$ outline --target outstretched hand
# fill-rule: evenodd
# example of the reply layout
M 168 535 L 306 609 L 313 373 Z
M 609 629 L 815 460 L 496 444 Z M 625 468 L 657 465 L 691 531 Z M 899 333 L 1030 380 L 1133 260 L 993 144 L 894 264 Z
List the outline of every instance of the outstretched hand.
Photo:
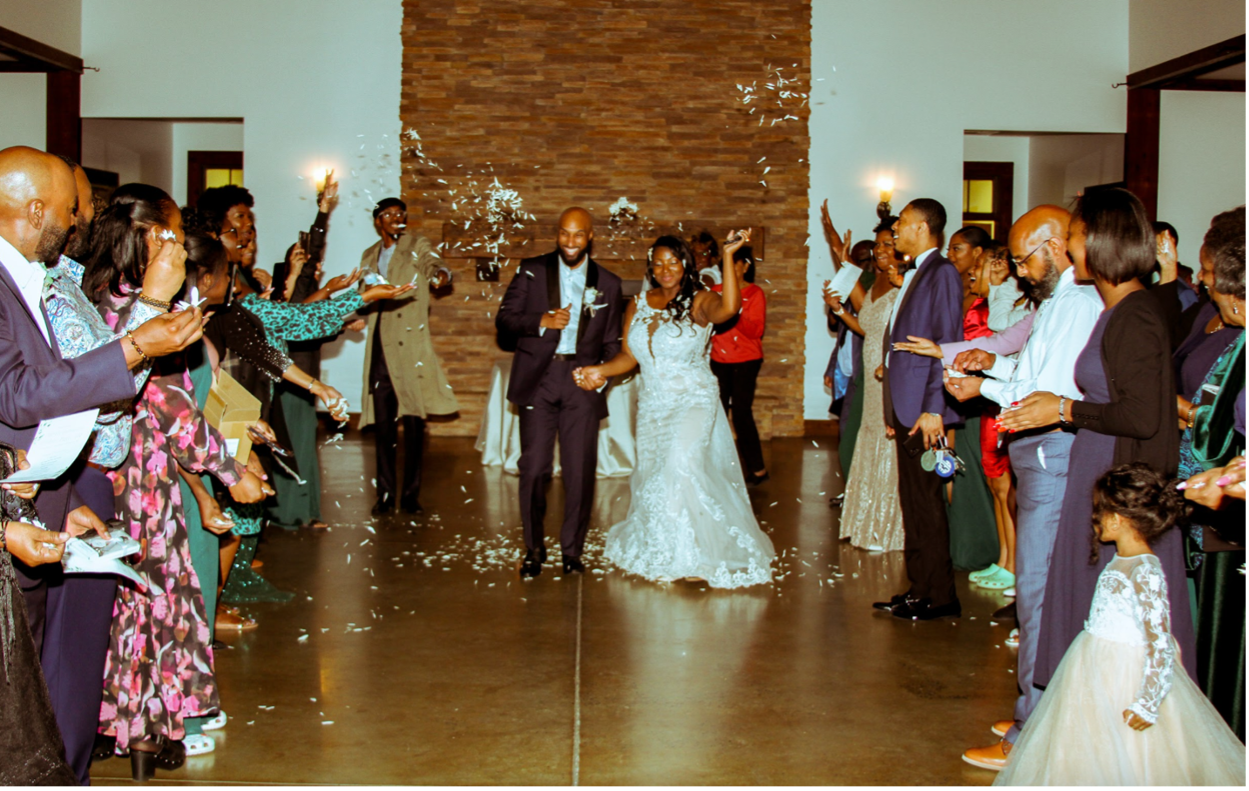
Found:
M 907 335 L 908 342 L 895 342 L 891 348 L 895 351 L 901 351 L 934 358 L 939 359 L 943 359 L 942 347 L 929 339 Z
M 386 284 L 380 284 L 367 288 L 361 295 L 364 302 L 369 303 L 380 300 L 393 299 L 402 295 L 416 288 L 410 284 L 405 284 L 397 286 Z

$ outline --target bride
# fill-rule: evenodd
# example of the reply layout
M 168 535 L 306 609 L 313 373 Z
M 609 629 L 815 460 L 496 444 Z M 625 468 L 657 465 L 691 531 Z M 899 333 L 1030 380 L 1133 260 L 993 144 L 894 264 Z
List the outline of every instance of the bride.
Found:
M 641 367 L 637 415 L 637 463 L 631 479 L 632 500 L 626 519 L 612 527 L 606 538 L 606 557 L 621 569 L 658 582 L 686 578 L 705 581 L 715 588 L 734 588 L 769 582 L 775 553 L 770 539 L 760 530 L 745 492 L 744 478 L 720 399 L 717 381 L 709 367 L 709 344 L 714 324 L 731 321 L 741 307 L 740 285 L 732 255 L 749 240 L 749 230 L 731 235 L 723 250 L 723 291 L 719 294 L 706 290 L 699 279 L 693 255 L 686 242 L 674 236 L 659 237 L 648 253 L 650 290 L 637 296 L 624 313 L 626 330 L 621 352 L 609 362 L 573 371 L 578 384 L 587 390 L 602 387 L 609 377 Z

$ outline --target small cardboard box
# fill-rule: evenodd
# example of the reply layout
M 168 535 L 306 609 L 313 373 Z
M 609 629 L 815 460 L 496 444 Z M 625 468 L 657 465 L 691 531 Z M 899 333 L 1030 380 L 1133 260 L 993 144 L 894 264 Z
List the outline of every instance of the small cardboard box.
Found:
M 208 422 L 222 434 L 226 441 L 230 455 L 245 463 L 250 453 L 252 443 L 248 431 L 248 425 L 258 420 L 261 412 L 261 402 L 234 379 L 224 369 L 219 374 L 208 395 L 203 413 Z

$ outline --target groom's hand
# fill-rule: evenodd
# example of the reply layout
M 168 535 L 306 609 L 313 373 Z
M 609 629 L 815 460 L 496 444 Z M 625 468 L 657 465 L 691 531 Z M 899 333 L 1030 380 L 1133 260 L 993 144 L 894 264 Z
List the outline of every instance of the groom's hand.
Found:
M 567 326 L 570 320 L 571 312 L 571 302 L 569 305 L 554 311 L 549 311 L 544 315 L 540 321 L 540 327 L 549 329 L 562 330 Z

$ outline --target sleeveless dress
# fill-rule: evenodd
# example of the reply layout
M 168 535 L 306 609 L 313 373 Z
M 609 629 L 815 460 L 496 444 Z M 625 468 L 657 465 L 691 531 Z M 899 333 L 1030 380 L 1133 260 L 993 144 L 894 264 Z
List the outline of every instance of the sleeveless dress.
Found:
M 840 537 L 849 539 L 853 546 L 874 551 L 902 550 L 904 537 L 898 487 L 895 441 L 886 437 L 882 383 L 875 378 L 875 370 L 883 360 L 883 337 L 899 289 L 892 289 L 878 299 L 866 301 L 859 318 L 863 331 L 863 405 L 862 418 L 848 479 L 840 526 Z
M 630 482 L 631 500 L 627 518 L 611 528 L 606 538 L 606 558 L 621 569 L 650 580 L 664 582 L 687 577 L 703 578 L 715 588 L 734 588 L 770 582 L 775 553 L 770 539 L 762 532 L 752 512 L 736 450 L 720 400 L 718 383 L 709 367 L 709 347 L 713 326 L 698 327 L 689 317 L 677 324 L 666 310 L 650 308 L 645 293 L 636 298 L 636 314 L 626 331 L 629 347 L 640 367 L 636 436 L 637 463 Z
M 1084 630 L 1072 642 L 1037 707 L 1017 741 L 994 785 L 1159 785 L 1186 786 L 1195 785 L 1245 785 L 1245 747 L 1179 664 L 1179 651 L 1171 632 L 1166 578 L 1155 554 L 1130 557 L 1114 557 L 1100 574 Z M 1129 711 L 1155 724 L 1141 732 L 1125 724 L 1122 712 Z

